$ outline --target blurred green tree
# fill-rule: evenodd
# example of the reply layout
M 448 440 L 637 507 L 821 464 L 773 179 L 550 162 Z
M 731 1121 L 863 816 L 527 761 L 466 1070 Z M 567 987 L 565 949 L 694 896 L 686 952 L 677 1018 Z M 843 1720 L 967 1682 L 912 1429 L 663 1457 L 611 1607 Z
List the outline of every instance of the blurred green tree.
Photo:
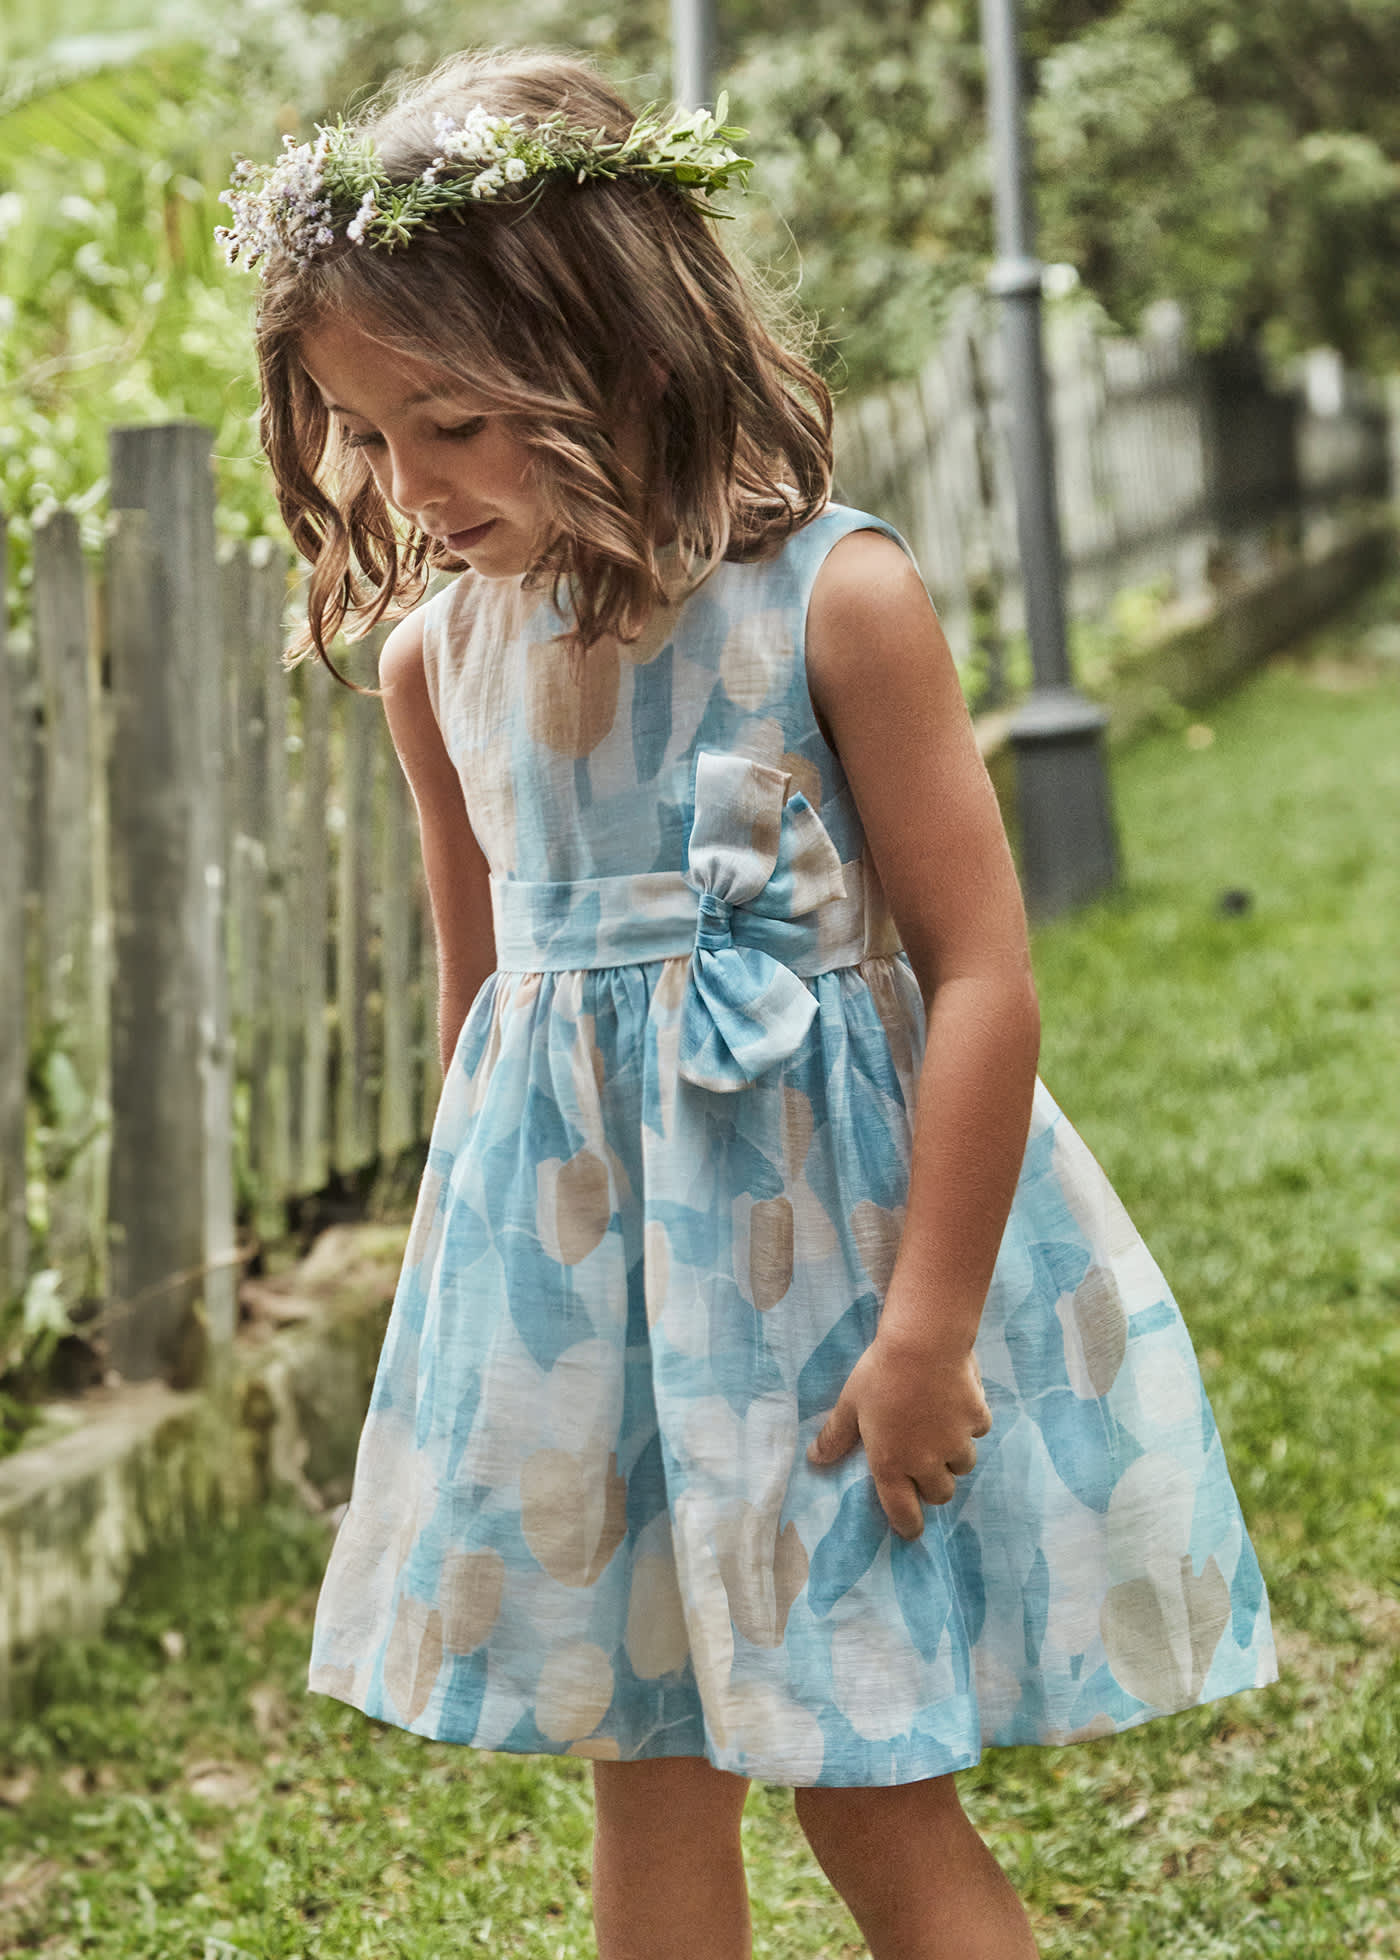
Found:
M 1375 371 L 1400 364 L 1400 0 L 1122 0 L 1112 6 L 1077 0 L 1031 0 L 1031 46 L 1040 56 L 1034 121 L 1045 253 L 1070 261 L 1115 317 L 1130 325 L 1151 300 L 1169 296 L 1183 303 L 1198 344 L 1211 347 L 1260 337 L 1279 356 L 1322 342 Z

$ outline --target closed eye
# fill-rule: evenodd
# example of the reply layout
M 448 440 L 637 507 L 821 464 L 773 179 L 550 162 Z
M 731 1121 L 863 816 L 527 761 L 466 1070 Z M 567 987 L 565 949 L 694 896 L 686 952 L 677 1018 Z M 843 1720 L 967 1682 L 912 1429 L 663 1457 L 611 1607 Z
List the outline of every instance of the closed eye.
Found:
M 485 418 L 478 416 L 460 424 L 437 429 L 434 434 L 446 439 L 463 441 L 470 440 L 485 427 Z M 382 446 L 384 438 L 376 432 L 356 432 L 342 428 L 342 435 L 347 447 L 353 449 Z

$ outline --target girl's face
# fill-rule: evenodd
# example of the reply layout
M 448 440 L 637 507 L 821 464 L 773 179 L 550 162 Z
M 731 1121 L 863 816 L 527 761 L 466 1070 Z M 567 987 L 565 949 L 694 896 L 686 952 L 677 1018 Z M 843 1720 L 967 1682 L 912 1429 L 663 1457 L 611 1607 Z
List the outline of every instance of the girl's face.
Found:
M 504 427 L 504 420 L 464 383 L 427 363 L 394 352 L 348 321 L 334 321 L 307 331 L 299 344 L 302 364 L 350 446 L 361 449 L 384 498 L 417 528 L 441 540 L 481 575 L 497 579 L 526 572 L 545 543 L 543 510 L 532 481 L 530 451 Z

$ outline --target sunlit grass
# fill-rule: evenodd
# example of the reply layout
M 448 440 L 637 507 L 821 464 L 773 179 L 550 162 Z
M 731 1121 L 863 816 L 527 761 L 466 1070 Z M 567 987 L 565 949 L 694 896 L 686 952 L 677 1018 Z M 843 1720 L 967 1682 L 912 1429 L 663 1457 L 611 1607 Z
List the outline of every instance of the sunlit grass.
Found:
M 994 1753 L 963 1781 L 969 1805 L 1030 1904 L 1048 1960 L 1240 1960 L 1400 1954 L 1400 1735 L 1400 1501 L 1396 1195 L 1400 1180 L 1394 1101 L 1400 921 L 1400 663 L 1335 654 L 1385 642 L 1376 605 L 1302 664 L 1276 669 L 1186 733 L 1158 737 L 1118 761 L 1116 787 L 1129 881 L 1122 895 L 1037 937 L 1047 1081 L 1106 1166 L 1172 1280 L 1194 1335 L 1274 1599 L 1286 1674 L 1279 1686 L 1093 1746 Z M 328 1541 L 323 1525 L 288 1512 L 213 1537 L 174 1571 L 151 1570 L 103 1640 L 52 1657 L 43 1710 L 0 1743 L 0 1951 L 131 1960 L 453 1955 L 588 1956 L 588 1781 L 582 1764 L 485 1755 L 421 1741 L 303 1691 L 311 1608 Z M 786 1792 L 756 1790 L 747 1820 L 757 1954 L 783 1960 L 860 1951 L 796 1833 Z M 1226 889 L 1250 894 L 1247 911 L 1221 910 Z

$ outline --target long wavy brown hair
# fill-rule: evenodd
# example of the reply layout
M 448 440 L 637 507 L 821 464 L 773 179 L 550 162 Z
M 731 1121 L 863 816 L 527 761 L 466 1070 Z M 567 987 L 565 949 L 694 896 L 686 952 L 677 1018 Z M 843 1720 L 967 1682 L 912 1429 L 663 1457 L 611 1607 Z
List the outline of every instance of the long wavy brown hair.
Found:
M 524 201 L 479 201 L 391 253 L 343 240 L 304 267 L 277 253 L 267 263 L 256 328 L 262 392 L 261 434 L 292 540 L 310 566 L 307 625 L 289 657 L 315 653 L 336 673 L 326 647 L 343 626 L 353 637 L 418 602 L 432 570 L 459 566 L 444 545 L 398 520 L 376 487 L 364 457 L 342 439 L 299 359 L 303 333 L 344 318 L 394 352 L 428 363 L 483 396 L 531 453 L 532 485 L 542 504 L 546 542 L 528 577 L 551 588 L 576 656 L 605 635 L 634 639 L 665 594 L 657 564 L 659 511 L 689 564 L 761 557 L 823 508 L 831 487 L 831 397 L 767 294 L 735 269 L 711 220 L 669 183 L 548 178 Z M 414 179 L 435 156 L 434 113 L 462 114 L 473 102 L 533 124 L 562 109 L 571 124 L 625 136 L 634 113 L 584 60 L 542 52 L 500 51 L 455 56 L 360 119 L 393 179 Z M 647 437 L 643 469 L 625 463 L 618 443 L 640 421 Z

